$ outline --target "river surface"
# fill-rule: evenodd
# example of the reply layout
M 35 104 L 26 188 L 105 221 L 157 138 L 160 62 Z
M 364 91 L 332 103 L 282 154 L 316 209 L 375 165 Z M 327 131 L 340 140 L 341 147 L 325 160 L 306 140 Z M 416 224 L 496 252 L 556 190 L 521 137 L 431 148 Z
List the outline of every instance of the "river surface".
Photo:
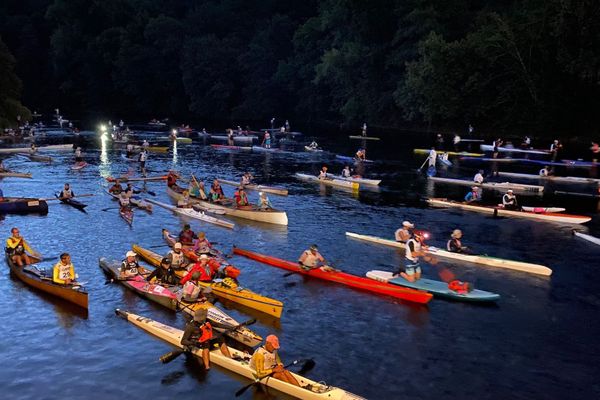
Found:
M 165 153 L 151 153 L 148 165 L 152 175 L 175 167 L 185 176 L 194 173 L 199 179 L 237 178 L 245 171 L 251 171 L 259 182 L 289 188 L 289 197 L 269 196 L 275 207 L 288 211 L 289 227 L 280 227 L 237 220 L 233 231 L 191 220 L 192 230 L 202 231 L 226 253 L 235 245 L 293 261 L 312 243 L 317 243 L 323 255 L 339 268 L 359 276 L 371 269 L 392 270 L 402 262 L 403 254 L 393 249 L 345 238 L 346 230 L 389 238 L 405 219 L 432 233 L 429 244 L 443 246 L 453 228 L 463 229 L 463 242 L 484 254 L 547 265 L 555 271 L 550 278 L 480 266 L 445 262 L 424 266 L 424 276 L 436 279 L 449 274 L 502 296 L 496 305 L 484 306 L 434 299 L 425 307 L 294 275 L 284 277 L 285 271 L 236 256 L 230 260 L 242 270 L 241 282 L 250 289 L 285 302 L 281 322 L 262 318 L 251 328 L 264 337 L 272 332 L 279 336 L 283 361 L 313 357 L 317 366 L 307 375 L 371 399 L 558 399 L 598 398 L 600 394 L 600 319 L 600 282 L 598 278 L 600 247 L 571 236 L 571 226 L 487 216 L 474 213 L 428 208 L 419 200 L 426 196 L 461 198 L 467 188 L 431 184 L 415 172 L 424 157 L 412 155 L 412 148 L 428 144 L 420 135 L 367 143 L 368 157 L 388 161 L 366 166 L 364 174 L 384 180 L 379 191 L 361 190 L 358 194 L 294 180 L 293 172 L 315 173 L 325 163 L 335 172 L 343 167 L 330 156 L 305 153 L 263 153 L 216 151 L 201 140 Z M 4 179 L 0 185 L 6 196 L 52 197 L 68 181 L 76 193 L 95 193 L 86 199 L 87 213 L 50 201 L 48 215 L 6 215 L 0 223 L 4 239 L 15 225 L 35 249 L 50 257 L 69 251 L 81 281 L 85 281 L 90 294 L 89 314 L 82 314 L 76 308 L 34 291 L 9 275 L 7 266 L 0 276 L 0 323 L 2 327 L 0 385 L 3 399 L 230 399 L 247 381 L 217 368 L 206 373 L 195 360 L 181 357 L 163 366 L 157 358 L 172 348 L 114 315 L 118 307 L 183 329 L 185 317 L 154 305 L 116 284 L 105 284 L 106 279 L 98 265 L 99 257 L 121 259 L 134 242 L 166 254 L 161 235 L 161 227 L 178 233 L 185 221 L 158 207 L 152 215 L 136 210 L 133 228 L 127 227 L 107 194 L 105 176 L 123 174 L 136 165 L 125 162 L 111 144 L 90 134 L 85 144 L 86 169 L 71 172 L 72 153 L 55 151 L 53 164 L 35 163 L 15 157 L 4 160 L 11 169 L 33 172 L 33 179 Z M 580 229 L 600 237 L 596 200 L 588 198 L 547 197 L 545 201 L 594 218 Z M 337 153 L 351 155 L 360 143 L 341 138 L 319 138 L 321 145 Z M 287 398 L 275 391 L 249 389 L 241 399 Z M 439 173 L 471 178 L 477 166 L 464 164 Z M 157 200 L 170 202 L 161 183 L 147 183 Z M 225 310 L 242 322 L 250 317 L 232 308 Z M 543 198 L 522 197 L 523 203 L 542 204 Z M 538 168 L 511 166 L 513 171 L 532 172 Z M 223 186 L 230 196 L 234 189 Z

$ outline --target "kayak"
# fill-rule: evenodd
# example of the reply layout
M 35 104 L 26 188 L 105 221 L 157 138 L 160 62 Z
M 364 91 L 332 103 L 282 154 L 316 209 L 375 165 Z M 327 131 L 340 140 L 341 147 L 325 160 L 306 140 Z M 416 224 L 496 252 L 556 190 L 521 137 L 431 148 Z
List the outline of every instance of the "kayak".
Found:
M 129 226 L 132 226 L 134 214 L 132 209 L 123 207 L 119 209 L 119 213 L 122 218 L 127 222 Z
M 600 194 L 588 193 L 575 192 L 565 191 L 555 191 L 554 194 L 561 195 L 565 195 L 583 197 L 597 198 L 600 197 Z
M 229 150 L 240 150 L 251 151 L 252 149 L 253 148 L 249 146 L 221 145 L 215 144 L 211 144 L 211 148 L 212 147 L 216 149 Z
M 41 270 L 34 265 L 29 265 L 22 268 L 16 265 L 6 253 L 6 260 L 11 272 L 27 285 L 54 296 L 79 306 L 87 310 L 88 306 L 88 294 L 81 284 L 69 285 L 63 285 L 52 282 L 52 271 Z M 35 257 L 29 256 L 35 263 L 42 261 Z
M 289 261 L 239 248 L 234 246 L 233 253 L 239 255 L 276 267 L 304 275 L 349 286 L 354 288 L 379 294 L 386 295 L 405 300 L 422 304 L 428 303 L 432 299 L 432 295 L 423 291 L 400 288 L 390 284 L 378 282 L 365 278 L 339 271 L 326 272 L 320 269 L 305 270 L 299 267 L 298 263 Z
M 26 157 L 30 159 L 31 161 L 44 162 L 51 162 L 53 157 L 36 154 L 24 153 L 17 153 L 18 156 Z
M 112 183 L 118 180 L 121 182 L 125 182 L 146 181 L 158 181 L 165 180 L 167 179 L 167 175 L 163 175 L 165 176 L 143 177 L 129 177 L 127 176 L 115 177 L 108 176 L 105 180 Z
M 359 185 L 358 183 L 345 180 L 337 179 L 321 179 L 316 176 L 307 174 L 297 173 L 293 175 L 299 179 L 307 181 L 316 182 L 327 185 L 354 190 L 359 190 Z
M 37 147 L 38 151 L 50 150 L 57 151 L 64 150 L 62 151 L 69 150 L 73 150 L 73 144 L 63 144 L 61 145 L 52 145 Z M 26 153 L 30 151 L 30 147 L 12 147 L 10 148 L 4 148 L 0 149 L 0 153 Z
M 488 158 L 466 157 L 459 158 L 464 161 L 474 161 L 497 162 L 506 163 L 515 162 L 519 162 L 526 163 L 549 166 L 577 167 L 584 168 L 591 168 L 595 167 L 600 166 L 600 163 L 589 162 L 576 160 L 563 160 L 559 162 L 555 162 L 543 160 L 528 159 L 516 158 Z
M 480 157 L 484 155 L 483 153 L 460 152 L 451 151 L 445 151 L 443 152 L 451 156 L 463 156 Z M 415 149 L 412 151 L 416 154 L 427 154 L 427 156 L 430 152 L 430 149 Z
M 235 206 L 233 200 L 229 200 L 228 203 L 213 203 L 190 196 L 189 200 L 190 204 L 197 204 L 201 206 L 224 211 L 226 215 L 230 215 L 236 217 L 250 220 L 274 224 L 281 225 L 288 225 L 288 220 L 286 212 L 281 210 L 273 209 L 262 210 L 254 206 L 250 205 L 242 207 Z M 178 201 L 182 199 L 183 195 L 182 196 L 183 189 L 174 184 L 171 188 L 167 186 L 166 190 L 168 195 L 172 198 Z
M 600 179 L 591 178 L 577 177 L 565 176 L 567 177 L 559 176 L 544 176 L 532 174 L 515 173 L 507 172 L 498 172 L 498 176 L 515 177 L 515 178 L 532 179 L 547 180 L 552 181 L 570 183 L 600 183 Z
M 80 170 L 87 166 L 88 164 L 87 162 L 83 161 L 76 163 L 69 168 L 72 170 Z
M 304 149 L 309 152 L 316 152 L 314 153 L 324 152 L 324 150 L 322 149 L 317 148 L 313 148 L 309 146 L 304 146 Z
M 436 182 L 466 186 L 470 187 L 474 186 L 478 186 L 484 188 L 499 190 L 506 190 L 511 189 L 515 191 L 524 192 L 528 192 L 536 194 L 541 194 L 545 188 L 543 186 L 519 184 L 515 183 L 507 182 L 485 182 L 480 184 L 475 182 L 471 180 L 455 179 L 451 178 L 435 177 L 428 177 L 429 180 Z
M 349 161 L 357 163 L 361 162 L 364 163 L 372 163 L 375 161 L 371 160 L 359 160 L 354 157 L 339 155 L 335 155 L 336 159 L 344 161 Z
M 55 197 L 61 201 L 61 203 L 71 206 L 81 211 L 85 212 L 85 207 L 87 207 L 87 204 L 78 201 L 72 198 L 70 198 L 60 199 L 59 194 L 60 193 L 55 193 Z
M 498 152 L 514 153 L 535 154 L 544 155 L 548 155 L 552 153 L 549 150 L 533 149 L 523 149 L 508 147 L 498 147 Z M 493 152 L 495 146 L 491 145 L 480 144 L 480 150 L 488 152 Z
M 507 210 L 497 206 L 487 206 L 468 204 L 454 201 L 443 198 L 426 199 L 429 204 L 435 207 L 454 207 L 466 210 L 487 213 L 502 216 L 507 216 L 527 218 L 549 222 L 573 224 L 582 224 L 591 220 L 591 217 L 579 215 L 562 214 L 562 213 L 531 212 L 512 210 Z
M 129 198 L 130 204 L 136 207 L 144 210 L 151 213 L 152 211 L 152 205 L 147 202 L 146 200 L 139 196 L 135 195 Z M 118 201 L 120 196 L 112 193 L 110 191 L 106 191 L 106 193 L 110 195 L 114 199 Z
M 32 174 L 30 173 L 24 173 L 9 171 L 3 171 L 1 172 L 0 173 L 0 178 L 3 177 L 7 177 L 26 178 L 32 178 Z
M 277 379 L 263 378 L 261 384 L 296 398 L 310 400 L 366 400 L 361 397 L 336 387 L 310 380 L 297 374 L 291 373 L 302 387 L 296 386 Z M 115 309 L 116 314 L 146 332 L 180 349 L 184 348 L 180 343 L 184 332 L 176 328 L 142 316 L 118 309 Z M 236 374 L 253 381 L 255 380 L 255 371 L 249 367 L 249 355 L 229 346 L 229 351 L 233 358 L 225 357 L 218 348 L 210 352 L 210 362 Z M 194 349 L 192 353 L 202 360 L 202 350 Z M 305 389 L 307 385 L 310 389 Z
M 449 288 L 447 283 L 430 279 L 422 278 L 414 282 L 411 282 L 390 272 L 375 270 L 366 272 L 367 277 L 379 281 L 414 289 L 427 291 L 437 297 L 458 301 L 475 302 L 492 302 L 496 301 L 500 298 L 499 294 L 494 293 L 477 289 L 464 293 L 459 293 Z
M 380 140 L 380 138 L 378 137 L 365 136 L 355 135 L 350 135 L 349 138 L 352 139 L 369 140 Z
M 48 214 L 48 205 L 44 199 L 30 198 L 4 197 L 2 202 L 0 202 L 0 214 L 4 214 L 13 213 L 18 214 L 33 213 Z
M 600 238 L 599 238 L 573 230 L 573 235 L 574 235 L 581 238 L 591 242 L 595 244 L 600 245 Z
M 288 190 L 283 188 L 277 187 L 273 187 L 261 185 L 253 184 L 248 184 L 243 187 L 248 190 L 259 191 L 278 195 L 287 196 L 288 194 Z M 236 187 L 239 187 L 241 183 L 233 181 L 218 179 L 220 183 Z
M 200 220 L 220 226 L 231 229 L 233 229 L 235 225 L 228 221 L 209 216 L 202 212 L 197 211 L 192 208 L 182 208 L 164 203 L 151 199 L 147 199 L 148 202 L 171 211 L 182 216 Z
M 165 286 L 148 282 L 143 277 L 139 275 L 126 279 L 120 278 L 120 262 L 116 260 L 110 261 L 105 258 L 100 258 L 99 261 L 100 268 L 112 279 L 116 282 L 120 283 L 128 289 L 149 300 L 175 311 L 183 311 L 193 316 L 197 309 L 207 309 L 207 318 L 211 321 L 227 327 L 239 325 L 239 322 L 228 315 L 208 301 L 202 302 L 191 302 L 179 301 L 177 293 Z M 226 335 L 250 347 L 256 346 L 261 343 L 262 338 L 252 331 L 244 327 L 236 331 L 231 332 Z M 174 287 L 175 291 L 180 287 Z M 223 330 L 216 327 L 215 330 Z
M 228 300 L 233 303 L 241 305 L 250 309 L 258 311 L 275 317 L 280 319 L 283 309 L 283 303 L 277 300 L 256 293 L 246 288 L 239 287 L 235 288 L 231 288 L 221 282 L 198 282 L 204 287 L 210 287 L 213 294 L 222 299 Z M 159 266 L 162 256 L 152 251 L 143 248 L 137 245 L 133 245 L 132 250 L 152 266 Z
M 561 207 L 537 207 L 523 206 L 521 207 L 522 211 L 532 212 L 539 213 L 560 213 L 566 211 L 566 209 Z
M 451 252 L 431 246 L 428 246 L 427 253 L 439 258 L 466 262 L 500 268 L 514 270 L 547 276 L 552 275 L 552 270 L 546 266 L 517 261 L 503 259 L 494 257 L 479 255 L 473 255 Z M 373 236 L 363 235 L 350 232 L 346 232 L 346 236 L 356 239 L 402 249 L 406 248 L 405 243 Z
M 334 179 L 347 181 L 351 182 L 355 182 L 359 184 L 374 186 L 378 186 L 380 184 L 381 180 L 366 179 L 359 176 L 343 177 L 345 176 L 331 174 L 327 174 L 327 176 L 332 178 Z

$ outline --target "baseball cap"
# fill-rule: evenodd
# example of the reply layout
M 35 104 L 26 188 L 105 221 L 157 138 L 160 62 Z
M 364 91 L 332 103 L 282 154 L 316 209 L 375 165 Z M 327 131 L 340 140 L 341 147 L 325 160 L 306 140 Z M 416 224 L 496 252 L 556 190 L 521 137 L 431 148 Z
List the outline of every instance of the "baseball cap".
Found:
M 280 347 L 279 341 L 277 336 L 276 336 L 272 334 L 266 337 L 266 343 L 270 343 L 275 349 L 279 349 Z

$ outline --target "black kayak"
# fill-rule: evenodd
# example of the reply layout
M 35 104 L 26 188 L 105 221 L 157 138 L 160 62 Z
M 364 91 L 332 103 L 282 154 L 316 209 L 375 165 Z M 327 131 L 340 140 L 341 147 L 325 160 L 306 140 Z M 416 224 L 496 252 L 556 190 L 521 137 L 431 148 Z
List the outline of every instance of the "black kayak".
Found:
M 59 194 L 55 192 L 55 196 L 64 204 L 70 205 L 71 206 L 81 211 L 86 212 L 85 207 L 87 207 L 87 204 L 78 201 L 71 198 L 64 199 L 60 199 Z

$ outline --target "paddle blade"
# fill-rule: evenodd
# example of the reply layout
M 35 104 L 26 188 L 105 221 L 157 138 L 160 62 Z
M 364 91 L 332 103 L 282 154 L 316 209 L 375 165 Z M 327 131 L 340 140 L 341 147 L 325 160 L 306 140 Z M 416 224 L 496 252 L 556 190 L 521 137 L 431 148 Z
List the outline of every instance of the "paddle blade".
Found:
M 308 359 L 301 368 L 298 372 L 299 375 L 303 375 L 305 374 L 314 368 L 316 364 L 314 360 L 312 359 Z
M 254 382 L 250 384 L 243 387 L 237 391 L 236 390 L 235 397 L 239 397 L 240 396 L 252 386 L 256 384 L 256 382 Z
M 172 361 L 184 353 L 184 351 L 180 349 L 179 349 L 167 353 L 161 356 L 159 359 L 163 364 L 166 364 Z

